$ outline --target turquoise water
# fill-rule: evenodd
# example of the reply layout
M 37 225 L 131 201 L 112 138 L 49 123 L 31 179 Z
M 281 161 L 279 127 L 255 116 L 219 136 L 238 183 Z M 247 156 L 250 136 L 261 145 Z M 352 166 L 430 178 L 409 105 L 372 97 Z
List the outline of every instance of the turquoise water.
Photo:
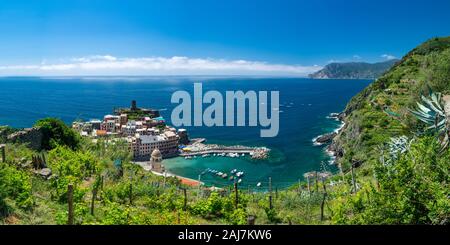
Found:
M 102 118 L 106 114 L 111 113 L 114 107 L 128 107 L 132 99 L 137 100 L 138 106 L 160 109 L 163 117 L 170 122 L 170 114 L 175 105 L 170 103 L 171 94 L 179 89 L 193 92 L 193 82 L 203 82 L 203 92 L 210 90 L 217 90 L 223 93 L 228 90 L 280 91 L 280 130 L 278 136 L 273 138 L 259 138 L 259 127 L 187 127 L 191 137 L 205 137 L 209 143 L 250 145 L 255 146 L 266 146 L 272 149 L 269 159 L 262 161 L 253 160 L 248 158 L 226 158 L 220 157 L 200 158 L 189 160 L 178 158 L 164 160 L 166 168 L 173 173 L 196 179 L 205 168 L 213 168 L 226 173 L 234 168 L 246 172 L 242 184 L 254 186 L 257 182 L 267 183 L 270 176 L 275 186 L 283 187 L 296 183 L 306 171 L 323 169 L 334 170 L 328 163 L 329 158 L 321 147 L 313 146 L 312 139 L 318 135 L 332 131 L 339 126 L 337 121 L 325 118 L 331 113 L 342 111 L 350 98 L 371 82 L 367 80 L 319 80 L 292 78 L 253 78 L 225 77 L 221 78 L 201 77 L 185 78 L 181 77 L 121 78 L 110 77 L 76 78 L 64 78 L 0 78 L 0 125 L 9 125 L 15 127 L 30 127 L 37 119 L 45 117 L 57 117 L 69 124 L 76 119 Z M 229 181 L 209 175 L 203 175 L 201 181 L 218 186 L 228 185 Z

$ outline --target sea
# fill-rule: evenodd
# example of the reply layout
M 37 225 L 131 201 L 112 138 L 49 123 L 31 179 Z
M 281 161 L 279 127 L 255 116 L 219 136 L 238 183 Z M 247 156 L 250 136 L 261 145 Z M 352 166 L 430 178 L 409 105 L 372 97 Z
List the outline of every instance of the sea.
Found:
M 240 126 L 232 127 L 186 127 L 191 138 L 205 138 L 210 143 L 228 145 L 263 146 L 271 149 L 269 158 L 265 160 L 254 160 L 247 156 L 234 158 L 226 157 L 211 157 L 187 159 L 180 157 L 165 159 L 163 163 L 169 172 L 194 179 L 199 179 L 208 185 L 219 187 L 229 186 L 231 181 L 219 177 L 213 174 L 202 174 L 207 168 L 227 173 L 234 169 L 244 172 L 240 185 L 246 188 L 267 188 L 270 177 L 273 187 L 284 188 L 292 185 L 303 179 L 303 173 L 310 171 L 336 171 L 336 167 L 331 164 L 332 160 L 325 150 L 325 146 L 314 145 L 313 140 L 316 136 L 335 131 L 342 123 L 329 117 L 330 113 L 340 112 L 344 109 L 348 101 L 371 82 L 370 80 L 325 79 L 321 80 L 301 78 L 251 77 L 228 76 L 224 77 L 205 76 L 185 77 L 172 76 L 168 77 L 0 77 L 0 125 L 7 125 L 18 128 L 30 127 L 39 119 L 47 117 L 60 118 L 69 125 L 76 119 L 102 119 L 105 114 L 111 114 L 115 107 L 129 107 L 132 100 L 136 100 L 138 107 L 159 109 L 169 125 L 172 109 L 179 104 L 171 103 L 171 97 L 174 92 L 182 90 L 190 93 L 193 99 L 194 83 L 202 83 L 204 93 L 210 90 L 217 90 L 225 97 L 225 91 L 279 91 L 280 106 L 279 107 L 280 125 L 278 136 L 269 138 L 260 138 L 261 127 Z

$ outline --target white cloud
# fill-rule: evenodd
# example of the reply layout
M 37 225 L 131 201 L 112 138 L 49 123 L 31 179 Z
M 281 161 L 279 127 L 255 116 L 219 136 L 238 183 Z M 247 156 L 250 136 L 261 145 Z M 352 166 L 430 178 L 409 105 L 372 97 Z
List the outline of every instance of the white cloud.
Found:
M 381 55 L 381 57 L 387 60 L 397 59 L 396 58 L 398 57 L 388 54 L 385 54 Z
M 332 59 L 330 60 L 329 61 L 328 59 L 327 64 L 334 63 L 338 63 L 343 62 L 341 60 Z
M 353 55 L 353 59 L 359 60 L 363 58 L 362 57 L 358 55 Z
M 259 61 L 237 60 L 214 59 L 208 58 L 192 58 L 180 56 L 168 57 L 155 57 L 121 58 L 109 55 L 93 55 L 95 56 L 78 57 L 70 59 L 65 62 L 56 62 L 52 63 L 47 60 L 39 64 L 25 65 L 10 65 L 0 66 L 0 75 L 276 75 L 299 76 L 305 76 L 322 68 L 316 65 L 310 66 L 275 64 Z

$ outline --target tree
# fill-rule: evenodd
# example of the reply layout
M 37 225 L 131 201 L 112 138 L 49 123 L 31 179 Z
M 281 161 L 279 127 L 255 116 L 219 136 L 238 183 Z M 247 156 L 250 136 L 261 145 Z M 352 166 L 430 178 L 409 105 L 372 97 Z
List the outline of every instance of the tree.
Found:
M 59 145 L 66 146 L 74 150 L 78 148 L 80 144 L 80 136 L 73 130 L 67 126 L 64 122 L 59 119 L 51 118 L 46 118 L 37 121 L 35 126 L 41 129 L 43 133 L 42 148 L 46 150 L 50 150 L 54 148 Z

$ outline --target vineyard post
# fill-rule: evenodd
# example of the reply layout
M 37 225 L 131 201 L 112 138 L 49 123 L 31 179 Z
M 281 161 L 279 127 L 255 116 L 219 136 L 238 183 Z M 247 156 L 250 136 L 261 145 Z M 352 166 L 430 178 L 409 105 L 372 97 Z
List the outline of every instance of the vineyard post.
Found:
M 159 182 L 160 181 L 156 182 L 156 186 L 157 190 L 156 193 L 159 198 L 160 192 L 160 188 L 159 190 L 160 186 Z
M 104 182 L 104 177 L 102 174 L 100 177 L 100 189 L 103 190 Z
M 323 187 L 323 197 L 320 207 L 320 220 L 323 221 L 324 217 L 324 207 L 327 195 L 326 185 L 325 180 L 326 179 L 325 175 L 321 175 L 321 180 Z
M 197 200 L 201 199 L 200 198 L 201 186 L 201 175 L 198 175 L 198 189 Z
M 6 149 L 5 144 L 1 144 L 0 146 L 2 153 L 2 162 L 6 162 L 6 152 L 5 147 Z
M 95 186 L 93 190 L 92 191 L 91 209 L 90 211 L 91 215 L 94 215 L 94 211 L 95 201 L 97 194 L 97 190 L 98 186 Z
M 322 178 L 322 181 L 324 193 L 327 193 L 326 187 L 325 178 Z
M 187 209 L 187 192 L 186 188 L 183 188 L 184 200 L 183 212 L 184 211 L 188 210 Z
M 311 195 L 310 180 L 309 175 L 307 175 L 307 188 L 310 195 Z
M 315 192 L 318 192 L 318 173 L 316 170 L 315 175 Z
M 130 182 L 129 191 L 129 197 L 130 205 L 133 205 L 133 198 L 132 193 L 133 195 L 132 191 L 133 192 L 132 182 Z
M 249 215 L 247 219 L 247 224 L 250 225 L 255 225 L 256 216 L 252 215 Z
M 74 185 L 70 184 L 68 186 L 67 196 L 68 200 L 68 225 L 73 225 L 74 218 L 73 201 L 73 186 Z
M 237 182 L 234 183 L 235 199 L 235 209 L 239 208 L 238 207 L 238 203 L 239 199 L 238 194 L 238 187 Z
M 272 199 L 272 180 L 270 176 L 269 179 L 269 208 L 271 209 L 273 208 Z
M 166 183 L 166 172 L 164 172 L 163 177 L 163 188 L 165 191 Z
M 357 191 L 356 187 L 356 183 L 354 173 L 354 165 L 352 162 L 351 167 L 352 182 L 353 188 L 353 193 L 356 193 Z
M 327 194 L 325 191 L 323 194 L 323 198 L 320 206 L 321 212 L 320 216 L 320 220 L 323 221 L 324 217 L 324 206 Z

